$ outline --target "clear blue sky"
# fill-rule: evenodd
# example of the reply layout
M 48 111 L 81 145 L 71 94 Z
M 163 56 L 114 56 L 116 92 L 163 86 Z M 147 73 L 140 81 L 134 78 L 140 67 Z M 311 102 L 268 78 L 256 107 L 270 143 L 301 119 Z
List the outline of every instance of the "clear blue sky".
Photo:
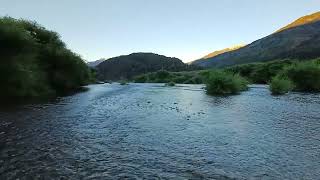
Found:
M 315 12 L 320 10 L 320 0 L 271 0 L 265 1 L 253 0 L 131 0 L 0 0 L 0 16 L 8 15 L 17 18 L 22 18 L 34 20 L 46 27 L 59 33 L 70 49 L 81 55 L 85 59 L 89 61 L 137 52 L 153 52 L 169 56 L 174 56 L 180 58 L 186 62 L 199 58 L 215 50 L 239 44 L 248 43 L 267 35 L 301 16 Z

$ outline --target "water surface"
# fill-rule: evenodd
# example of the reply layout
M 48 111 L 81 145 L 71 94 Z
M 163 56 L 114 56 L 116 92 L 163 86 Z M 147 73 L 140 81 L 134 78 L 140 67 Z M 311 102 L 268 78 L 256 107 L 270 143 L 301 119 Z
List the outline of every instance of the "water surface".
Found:
M 152 179 L 320 179 L 320 96 L 315 94 L 292 93 L 284 96 L 271 96 L 266 86 L 253 86 L 250 90 L 239 95 L 226 97 L 212 97 L 205 94 L 202 85 L 180 85 L 176 87 L 167 87 L 157 84 L 132 84 L 125 86 L 104 84 L 89 86 L 89 91 L 56 100 L 46 104 L 28 105 L 0 110 L 0 179 Z

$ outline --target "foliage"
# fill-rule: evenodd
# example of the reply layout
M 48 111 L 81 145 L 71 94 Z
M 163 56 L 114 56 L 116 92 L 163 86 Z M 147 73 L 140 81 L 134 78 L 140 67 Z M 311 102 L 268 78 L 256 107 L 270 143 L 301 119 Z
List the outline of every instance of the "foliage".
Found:
M 320 67 L 319 60 L 313 60 L 315 61 L 296 63 L 287 67 L 281 74 L 286 76 L 294 83 L 296 92 L 297 91 L 310 92 L 320 92 Z
M 307 92 L 320 92 L 320 59 L 316 59 L 312 60 L 304 61 L 292 60 L 287 60 L 275 61 L 264 63 L 258 63 L 248 64 L 237 66 L 232 67 L 225 69 L 225 71 L 234 73 L 238 73 L 253 83 L 260 83 L 264 84 L 266 83 L 270 83 L 270 89 L 273 94 L 283 94 L 291 90 Z
M 238 74 L 233 74 L 229 72 L 214 70 L 216 71 L 211 71 L 206 82 L 206 89 L 208 94 L 213 95 L 219 95 L 236 94 L 240 92 L 240 91 L 244 91 L 248 89 L 248 82 Z
M 273 78 L 270 84 L 270 91 L 271 91 L 273 95 L 280 95 L 285 94 L 292 90 L 294 86 L 291 80 L 290 80 L 286 77 L 277 76 Z
M 265 63 L 255 63 L 240 65 L 224 69 L 227 71 L 237 74 L 239 74 L 249 80 L 250 82 L 258 84 L 266 84 L 271 81 L 272 77 L 276 76 L 277 74 L 283 70 L 286 66 L 290 65 L 296 61 L 293 60 L 280 60 L 276 61 L 273 61 Z
M 204 79 L 206 78 L 199 73 L 203 71 L 198 71 L 178 72 L 170 72 L 162 70 L 159 71 L 145 74 L 137 76 L 133 78 L 134 82 L 139 83 L 167 83 L 172 82 L 180 84 L 200 84 L 204 83 Z
M 65 44 L 61 40 L 57 33 L 48 30 L 34 22 L 23 20 L 18 20 L 8 17 L 0 18 L 0 51 L 1 55 L 0 68 L 0 82 L 3 87 L 0 91 L 0 98 L 12 100 L 30 98 L 50 96 L 58 95 L 71 90 L 76 89 L 94 79 L 90 70 L 80 56 L 75 54 L 66 48 Z
M 120 81 L 120 83 L 119 81 L 120 85 L 127 85 L 129 84 L 125 81 Z
M 207 83 L 207 92 L 210 94 L 233 94 L 246 89 L 248 82 L 253 83 L 268 83 L 273 94 L 284 94 L 291 90 L 309 92 L 320 92 L 320 59 L 316 59 L 314 60 L 305 61 L 291 60 L 285 60 L 262 63 L 248 64 L 229 68 L 217 71 L 218 70 L 205 70 L 185 72 L 176 72 L 160 71 L 152 73 L 149 73 L 135 77 L 133 81 L 145 83 L 147 82 L 160 83 L 167 83 L 171 82 L 182 84 L 198 84 Z
M 157 71 L 156 74 L 157 78 L 160 79 L 165 79 L 169 77 L 170 75 L 168 71 L 164 70 L 159 70 L 161 71 Z
M 175 86 L 175 83 L 171 81 L 171 82 L 164 84 L 167 86 Z
M 134 82 L 139 83 L 146 83 L 148 80 L 148 76 L 146 75 L 141 75 L 134 77 Z
M 201 84 L 210 82 L 211 81 L 218 81 L 218 87 L 213 88 L 218 92 L 213 92 L 213 94 L 217 93 L 226 94 L 233 92 L 229 92 L 235 84 L 243 85 L 244 89 L 247 87 L 248 82 L 253 83 L 260 83 L 264 84 L 267 83 L 271 85 L 270 89 L 274 94 L 285 93 L 291 90 L 309 92 L 320 92 L 320 59 L 316 59 L 305 61 L 291 60 L 282 60 L 263 63 L 246 64 L 217 71 L 213 70 L 206 70 L 183 72 L 175 72 L 161 71 L 153 73 L 149 73 L 135 77 L 134 82 L 141 82 L 166 83 L 171 82 L 182 84 Z M 225 85 L 226 86 L 228 90 L 224 90 Z M 225 81 L 230 81 L 222 84 Z M 216 78 L 212 77 L 216 75 Z

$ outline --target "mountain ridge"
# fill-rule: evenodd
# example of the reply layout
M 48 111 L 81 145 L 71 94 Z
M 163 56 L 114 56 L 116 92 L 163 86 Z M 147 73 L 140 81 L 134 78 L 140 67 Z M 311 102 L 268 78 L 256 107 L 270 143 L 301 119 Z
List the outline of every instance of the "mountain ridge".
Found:
M 239 49 L 232 51 L 220 54 L 212 58 L 196 60 L 190 64 L 196 65 L 207 68 L 214 67 L 222 67 L 255 62 L 262 62 L 280 59 L 296 58 L 303 59 L 320 57 L 320 20 L 315 20 L 298 26 L 294 26 L 291 24 L 297 24 L 296 21 L 303 22 L 307 22 L 307 20 L 303 21 L 301 16 L 299 19 L 280 29 L 281 31 L 274 33 L 262 38 L 255 41 Z M 319 12 L 313 14 L 305 16 L 305 18 L 314 17 L 318 17 L 320 14 Z
M 206 59 L 214 57 L 224 53 L 236 50 L 241 48 L 245 46 L 246 45 L 237 45 L 233 46 L 219 50 L 213 52 L 208 54 L 208 55 L 205 56 L 200 59 Z
M 304 16 L 297 19 L 291 23 L 280 29 L 276 31 L 276 33 L 288 29 L 303 25 L 318 21 L 320 21 L 320 11 L 318 12 Z
M 101 59 L 93 61 L 87 62 L 87 65 L 92 68 L 94 68 L 107 59 L 102 58 Z

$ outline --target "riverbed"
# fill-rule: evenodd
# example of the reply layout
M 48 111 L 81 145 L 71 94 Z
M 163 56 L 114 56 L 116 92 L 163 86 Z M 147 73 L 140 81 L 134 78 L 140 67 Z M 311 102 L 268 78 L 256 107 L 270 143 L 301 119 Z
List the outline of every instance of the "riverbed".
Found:
M 234 96 L 220 97 L 207 96 L 203 85 L 178 85 L 174 87 L 166 87 L 162 84 L 138 84 L 120 85 L 115 83 L 88 86 L 88 91 L 40 104 L 32 104 L 2 108 L 0 112 L 0 179 L 147 179 L 298 179 L 320 179 L 320 94 L 291 93 L 283 96 L 272 96 L 266 86 L 257 85 L 251 86 L 250 90 Z

